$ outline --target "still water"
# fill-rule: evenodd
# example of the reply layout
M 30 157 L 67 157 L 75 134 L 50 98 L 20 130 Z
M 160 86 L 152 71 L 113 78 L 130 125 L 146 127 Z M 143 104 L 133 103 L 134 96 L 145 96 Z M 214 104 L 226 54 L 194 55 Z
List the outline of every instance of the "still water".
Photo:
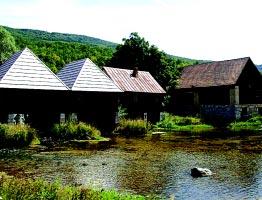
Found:
M 115 138 L 114 142 L 107 147 L 89 150 L 83 149 L 61 149 L 57 150 L 51 149 L 8 150 L 2 150 L 0 154 L 0 170 L 18 177 L 28 177 L 33 178 L 40 177 L 50 181 L 58 179 L 64 183 L 90 185 L 96 187 L 109 189 L 113 188 L 119 191 L 127 191 L 133 193 L 146 195 L 155 194 L 165 198 L 174 197 L 176 199 L 262 199 L 262 136 L 254 136 L 216 137 L 208 138 L 188 136 L 173 136 L 167 135 L 159 137 L 135 139 Z M 210 169 L 215 173 L 212 177 L 192 178 L 190 175 L 190 169 L 194 167 L 205 167 Z

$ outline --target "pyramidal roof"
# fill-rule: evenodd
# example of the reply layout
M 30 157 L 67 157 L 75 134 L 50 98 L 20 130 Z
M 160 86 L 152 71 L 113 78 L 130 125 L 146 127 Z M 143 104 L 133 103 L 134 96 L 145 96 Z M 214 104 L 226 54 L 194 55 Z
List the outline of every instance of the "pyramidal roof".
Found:
M 84 59 L 72 62 L 66 65 L 57 75 L 72 91 L 89 91 L 110 92 L 122 92 L 122 90 L 116 86 L 112 80 L 97 66 L 89 59 L 87 58 L 88 59 Z
M 67 86 L 39 59 L 30 49 L 26 48 L 21 51 L 16 53 L 9 59 L 3 64 L 0 67 L 0 88 L 6 88 L 29 89 L 53 90 L 68 90 Z

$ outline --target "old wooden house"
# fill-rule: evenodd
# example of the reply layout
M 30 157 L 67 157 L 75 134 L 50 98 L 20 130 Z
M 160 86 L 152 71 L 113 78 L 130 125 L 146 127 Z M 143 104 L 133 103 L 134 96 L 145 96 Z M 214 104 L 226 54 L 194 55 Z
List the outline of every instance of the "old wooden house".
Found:
M 183 71 L 174 94 L 174 112 L 181 114 L 188 114 L 199 113 L 203 116 L 212 117 L 222 117 L 226 119 L 237 119 L 242 117 L 246 117 L 252 113 L 261 113 L 262 105 L 262 79 L 260 73 L 252 61 L 249 57 L 237 59 L 204 63 L 187 67 Z
M 115 123 L 115 118 L 117 110 L 117 100 L 119 95 L 122 91 L 104 72 L 89 59 L 83 59 L 76 61 L 72 62 L 66 65 L 57 75 L 71 91 L 63 99 L 63 101 L 66 101 L 67 105 L 64 110 L 66 117 L 73 113 L 76 118 L 80 121 L 86 121 L 91 123 L 103 130 L 108 130 L 112 129 Z
M 59 113 L 63 111 L 63 104 L 61 104 L 61 99 L 68 90 L 68 87 L 29 49 L 25 48 L 24 50 L 16 53 L 9 59 L 5 63 L 0 66 L 0 104 L 2 105 L 0 111 L 0 122 L 6 122 L 16 114 L 22 114 L 27 123 L 33 124 L 33 126 L 39 128 L 48 127 L 53 123 L 59 122 Z
M 115 68 L 107 67 L 103 68 L 106 73 L 113 81 L 124 93 L 120 96 L 119 101 L 119 105 L 127 109 L 128 117 L 131 118 L 138 118 L 145 119 L 149 121 L 154 122 L 158 121 L 160 117 L 161 106 L 165 92 L 163 88 L 156 81 L 149 72 L 144 71 L 140 71 L 136 68 L 133 70 Z

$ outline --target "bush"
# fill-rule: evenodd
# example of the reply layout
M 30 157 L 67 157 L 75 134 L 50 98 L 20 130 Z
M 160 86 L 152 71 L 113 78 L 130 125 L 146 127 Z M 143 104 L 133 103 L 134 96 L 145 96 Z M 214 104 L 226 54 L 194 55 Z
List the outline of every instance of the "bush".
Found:
M 137 195 L 125 194 L 121 194 L 115 191 L 111 191 L 97 190 L 89 188 L 80 187 L 72 186 L 64 186 L 59 182 L 49 183 L 40 179 L 35 180 L 27 179 L 18 179 L 11 176 L 8 176 L 4 173 L 0 173 L 0 196 L 3 200 L 7 200 L 11 199 L 15 200 L 22 199 L 31 200 L 40 199 L 61 200 L 65 199 L 84 200 L 90 199 L 94 200 L 105 199 L 118 199 L 122 200 L 129 199 L 129 200 L 133 199 L 142 200 L 147 198 Z
M 23 147 L 27 146 L 33 142 L 33 140 L 38 140 L 37 137 L 36 130 L 32 128 L 28 125 L 18 124 L 0 124 L 0 138 L 1 144 L 0 142 L 0 147 Z
M 245 121 L 233 122 L 229 124 L 228 128 L 232 131 L 260 131 L 262 128 L 262 116 L 257 116 L 253 117 Z
M 59 124 L 55 124 L 52 129 L 53 136 L 58 139 L 63 140 L 79 139 L 83 140 L 92 139 L 99 139 L 101 136 L 101 132 L 97 129 L 89 124 L 88 124 L 81 122 L 78 123 L 74 122 L 65 122 L 67 123 Z
M 159 122 L 156 124 L 156 128 L 169 129 L 167 130 L 178 131 L 184 131 L 195 132 L 210 131 L 214 128 L 213 126 L 202 123 L 200 118 L 193 117 L 187 116 L 185 117 L 172 115 L 168 113 L 164 113 L 163 119 Z
M 128 136 L 139 136 L 147 134 L 149 132 L 151 125 L 146 123 L 144 120 L 133 120 L 123 119 L 122 121 L 121 119 L 114 132 L 117 133 Z
M 188 116 L 184 117 L 172 115 L 168 113 L 164 113 L 163 119 L 155 125 L 158 127 L 162 128 L 166 128 L 171 129 L 177 126 L 195 125 L 199 125 L 202 124 L 201 121 L 201 119 L 193 117 Z

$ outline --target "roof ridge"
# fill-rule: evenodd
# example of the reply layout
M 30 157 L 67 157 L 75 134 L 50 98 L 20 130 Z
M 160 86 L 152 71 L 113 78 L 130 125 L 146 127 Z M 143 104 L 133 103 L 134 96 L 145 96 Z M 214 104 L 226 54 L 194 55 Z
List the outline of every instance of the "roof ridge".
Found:
M 25 47 L 26 48 L 22 51 L 28 50 L 41 64 L 43 64 L 44 67 L 54 76 L 56 77 L 54 78 L 58 78 L 56 79 L 69 90 L 68 86 L 53 72 L 52 71 L 40 58 L 37 58 L 39 57 L 35 55 L 29 48 Z
M 4 78 L 8 73 L 12 67 L 17 61 L 22 54 L 26 49 L 25 47 L 23 50 L 15 52 L 12 56 L 11 54 L 11 57 L 4 62 L 0 67 L 3 66 L 4 66 L 4 64 L 8 62 L 9 60 L 10 62 L 10 60 L 14 55 L 19 54 L 17 58 L 15 60 L 9 67 L 5 73 L 0 79 L 0 81 L 4 79 Z
M 222 60 L 216 61 L 210 61 L 197 64 L 187 65 L 189 66 L 184 67 L 184 69 L 191 67 L 201 66 L 206 64 L 217 63 L 231 61 L 233 61 L 245 59 L 252 59 L 248 56 L 244 57 L 243 57 L 231 59 Z
M 68 64 L 77 63 L 81 61 L 84 61 L 83 65 L 81 65 L 81 69 L 80 69 L 78 74 L 71 88 L 72 91 L 73 89 L 73 88 L 77 82 L 77 81 L 80 76 L 80 75 L 84 68 L 87 60 L 89 58 L 84 58 L 86 59 L 81 59 L 74 62 L 74 61 Z
M 103 66 L 103 68 L 107 68 L 121 70 L 126 70 L 133 71 L 133 69 L 128 69 L 116 67 L 113 67 Z M 141 72 L 146 72 L 151 73 L 149 71 L 141 70 L 140 71 L 138 67 L 138 71 Z

